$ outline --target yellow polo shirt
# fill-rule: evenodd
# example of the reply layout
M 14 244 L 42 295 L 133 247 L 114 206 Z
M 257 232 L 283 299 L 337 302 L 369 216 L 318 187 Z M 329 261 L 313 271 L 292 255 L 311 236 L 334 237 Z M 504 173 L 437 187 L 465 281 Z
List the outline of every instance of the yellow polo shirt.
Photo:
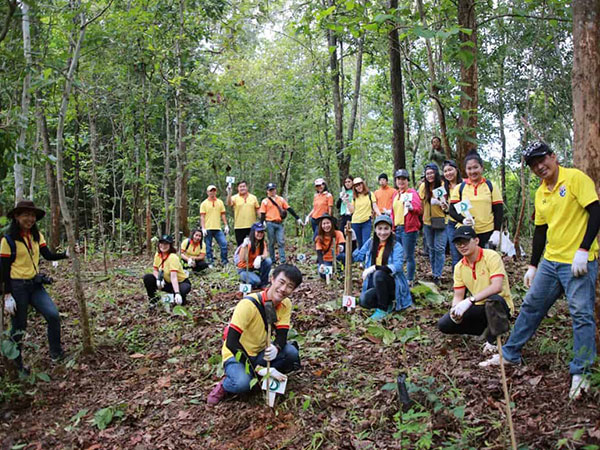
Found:
M 231 320 L 229 326 L 238 331 L 241 335 L 240 342 L 243 348 L 247 351 L 249 356 L 255 356 L 265 349 L 266 340 L 267 336 L 263 319 L 259 311 L 252 301 L 244 297 L 236 306 Z M 291 316 L 292 305 L 289 298 L 285 298 L 275 309 L 277 320 L 274 326 L 278 329 L 289 329 Z M 222 346 L 222 361 L 224 362 L 234 356 L 226 345 L 226 340 Z M 260 293 L 249 294 L 264 305 L 266 298 L 266 289 Z
M 394 214 L 394 226 L 400 226 L 404 225 L 404 202 L 401 201 L 402 194 L 398 190 L 393 200 L 392 207 Z
M 501 190 L 496 184 L 492 182 L 493 191 L 491 193 L 485 178 L 482 178 L 477 185 L 473 185 L 467 178 L 462 194 L 462 199 L 468 199 L 472 206 L 470 212 L 475 221 L 475 232 L 479 234 L 493 231 L 494 227 L 494 218 L 491 205 L 503 203 Z M 452 190 L 450 203 L 453 204 L 460 202 L 460 183 Z
M 178 282 L 182 282 L 188 278 L 183 269 L 179 257 L 175 253 L 171 253 L 166 256 L 159 252 L 157 252 L 154 257 L 153 268 L 159 271 L 162 270 L 164 271 L 164 278 L 165 282 L 170 283 L 170 274 L 173 272 L 177 272 L 177 276 Z
M 579 249 L 586 231 L 589 217 L 585 207 L 598 200 L 595 185 L 592 179 L 579 169 L 559 167 L 558 181 L 551 192 L 543 180 L 536 192 L 535 199 L 535 225 L 548 225 L 547 237 L 544 258 L 550 261 L 571 264 L 575 253 Z M 593 261 L 598 255 L 598 242 L 595 238 L 589 252 L 589 261 Z
M 190 243 L 190 238 L 186 238 L 182 243 L 180 248 L 182 254 L 188 257 L 195 257 L 206 254 L 206 247 L 205 242 L 206 241 L 202 240 L 202 245 L 193 241 L 193 239 Z
M 23 235 L 23 242 L 19 240 L 15 240 L 15 246 L 16 250 L 15 259 L 11 265 L 10 276 L 11 279 L 30 279 L 34 277 L 36 273 L 34 264 L 39 268 L 40 247 L 46 246 L 46 242 L 41 232 L 39 242 L 35 242 L 30 234 Z M 0 257 L 11 257 L 11 250 L 7 240 L 3 236 L 0 246 Z M 29 253 L 31 250 L 31 258 Z
M 440 217 L 445 218 L 445 214 L 440 205 L 431 205 L 431 203 L 426 200 L 425 191 L 425 183 L 421 183 L 419 187 L 418 192 L 423 204 L 423 223 L 426 225 L 431 225 L 431 217 Z
M 225 207 L 223 202 L 219 199 L 212 200 L 208 198 L 202 202 L 200 208 L 200 214 L 205 216 L 205 228 L 208 230 L 221 230 L 221 213 L 225 213 Z
M 234 215 L 234 228 L 239 229 L 250 228 L 257 220 L 257 211 L 260 205 L 255 195 L 248 193 L 245 197 L 238 194 L 236 194 L 231 197 L 231 201 L 233 205 Z
M 373 213 L 372 204 L 376 204 L 376 199 L 373 193 L 369 192 L 368 195 L 362 195 L 354 196 L 352 203 L 355 209 L 352 215 L 352 223 L 363 223 L 368 221 L 371 217 Z
M 501 257 L 496 251 L 489 249 L 483 249 L 479 248 L 479 256 L 472 267 L 465 256 L 454 266 L 454 289 L 466 288 L 473 296 L 491 285 L 491 279 L 495 277 L 503 277 L 502 290 L 499 294 L 506 302 L 510 309 L 511 313 L 514 313 L 514 306 L 511 295 L 507 274 Z M 475 303 L 481 305 L 485 304 L 485 299 Z

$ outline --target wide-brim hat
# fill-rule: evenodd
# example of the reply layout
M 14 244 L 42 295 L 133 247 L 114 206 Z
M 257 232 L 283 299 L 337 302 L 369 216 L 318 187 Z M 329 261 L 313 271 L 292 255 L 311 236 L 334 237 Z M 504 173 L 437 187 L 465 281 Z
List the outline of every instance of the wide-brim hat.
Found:
M 23 200 L 18 202 L 14 208 L 8 212 L 7 217 L 9 218 L 13 218 L 21 213 L 25 211 L 32 211 L 35 213 L 37 222 L 45 216 L 46 212 L 42 209 L 38 208 L 34 205 L 33 201 L 27 200 Z
M 159 243 L 164 242 L 166 242 L 170 244 L 174 244 L 174 240 L 173 236 L 167 234 L 163 234 L 159 239 Z
M 319 223 L 324 219 L 329 219 L 331 222 L 334 229 L 337 229 L 337 219 L 332 216 L 326 213 L 316 219 Z

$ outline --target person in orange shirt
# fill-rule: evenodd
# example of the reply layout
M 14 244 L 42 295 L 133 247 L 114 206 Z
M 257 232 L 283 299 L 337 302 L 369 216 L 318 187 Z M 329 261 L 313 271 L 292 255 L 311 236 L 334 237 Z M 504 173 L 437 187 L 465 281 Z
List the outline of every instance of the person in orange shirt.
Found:
M 336 228 L 336 219 L 326 213 L 318 219 L 317 236 L 315 240 L 315 245 L 317 256 L 318 272 L 321 278 L 325 278 L 325 266 L 333 266 L 334 253 L 337 261 L 344 262 L 345 256 L 344 249 L 345 239 L 343 233 Z M 335 239 L 335 246 L 333 245 Z
M 310 221 L 313 232 L 313 242 L 317 235 L 318 219 L 326 214 L 331 216 L 333 205 L 333 196 L 328 191 L 324 178 L 317 178 L 314 183 L 316 192 L 313 198 L 313 207 L 306 217 L 305 226 Z
M 376 200 L 377 207 L 378 207 L 381 214 L 391 215 L 393 198 L 395 191 L 393 188 L 388 185 L 388 177 L 386 173 L 381 173 L 378 178 L 378 183 L 380 187 L 374 193 Z
M 249 236 L 246 237 L 238 250 L 239 259 L 237 263 L 237 269 L 243 283 L 251 284 L 253 289 L 259 289 L 267 286 L 269 273 L 271 269 L 272 264 L 265 241 L 265 227 L 262 222 L 258 222 L 252 225 Z

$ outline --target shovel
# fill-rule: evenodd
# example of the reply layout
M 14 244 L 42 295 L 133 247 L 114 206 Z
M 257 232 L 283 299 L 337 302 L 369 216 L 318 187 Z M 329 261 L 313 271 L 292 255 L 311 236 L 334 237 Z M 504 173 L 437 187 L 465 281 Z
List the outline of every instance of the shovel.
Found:
M 277 320 L 275 309 L 272 301 L 269 300 L 264 303 L 265 311 L 265 316 L 267 324 L 266 347 L 267 349 L 271 342 L 271 336 L 272 326 Z M 270 361 L 267 361 L 267 365 L 266 384 L 267 387 L 266 392 L 266 399 L 267 405 L 270 405 L 269 401 L 270 387 Z
M 497 346 L 499 357 L 502 382 L 506 406 L 506 410 L 507 420 L 510 432 L 511 444 L 513 450 L 517 450 L 517 446 L 512 419 L 512 415 L 510 405 L 510 397 L 508 391 L 507 383 L 501 345 L 501 335 L 509 331 L 509 314 L 507 308 L 502 300 L 493 298 L 487 300 L 485 304 L 485 311 L 488 324 L 488 334 L 496 337 Z

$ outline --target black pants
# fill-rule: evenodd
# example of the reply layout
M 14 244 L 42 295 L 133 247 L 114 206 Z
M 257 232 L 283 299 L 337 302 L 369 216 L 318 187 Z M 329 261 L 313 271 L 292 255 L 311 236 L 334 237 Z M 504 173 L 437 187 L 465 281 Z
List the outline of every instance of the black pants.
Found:
M 200 272 L 208 268 L 208 263 L 204 260 L 197 260 L 194 267 L 188 266 L 190 265 L 186 262 L 183 263 L 184 268 L 188 270 L 191 270 L 196 273 Z
M 249 236 L 251 228 L 234 228 L 236 243 L 237 246 L 240 246 L 245 238 Z
M 382 270 L 376 270 L 368 279 L 367 289 L 364 294 L 360 296 L 360 305 L 365 308 L 371 309 L 376 308 L 386 311 L 390 309 L 393 304 L 395 296 L 395 282 L 393 276 Z
M 477 236 L 479 239 L 479 246 L 482 248 L 486 248 L 488 242 L 493 232 L 494 231 L 490 231 L 488 232 L 477 234 Z
M 464 314 L 462 320 L 458 325 L 450 318 L 450 314 L 446 313 L 438 322 L 438 329 L 445 334 L 454 334 L 481 335 L 486 329 L 488 324 L 484 305 L 472 305 Z M 491 299 L 498 299 L 502 301 L 507 311 L 509 311 L 509 308 L 504 299 L 500 295 L 496 294 L 489 297 Z M 494 337 L 488 336 L 487 341 L 492 344 L 495 343 Z
M 156 277 L 152 274 L 146 274 L 143 278 L 143 282 L 147 292 L 150 301 L 155 303 L 158 299 L 156 295 L 158 290 L 157 285 L 156 286 L 157 281 Z M 186 298 L 187 294 L 191 291 L 191 282 L 187 279 L 179 282 L 179 292 L 182 297 L 182 304 L 186 304 Z M 164 292 L 169 293 L 174 293 L 173 285 L 165 280 L 165 286 L 163 289 Z
M 339 226 L 339 230 L 343 232 L 341 233 L 345 233 L 345 231 L 346 223 L 351 220 L 352 216 L 351 214 L 343 214 L 345 215 L 340 215 Z

